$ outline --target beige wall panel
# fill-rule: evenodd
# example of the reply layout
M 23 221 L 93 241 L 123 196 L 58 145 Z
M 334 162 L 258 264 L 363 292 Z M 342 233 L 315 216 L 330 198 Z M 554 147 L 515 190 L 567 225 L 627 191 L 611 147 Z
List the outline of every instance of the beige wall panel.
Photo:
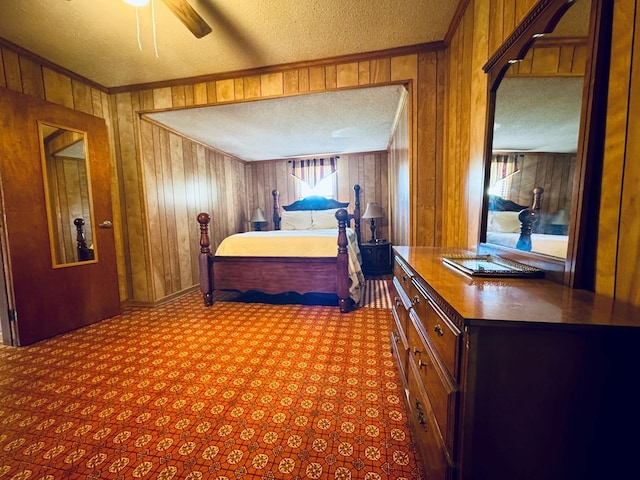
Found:
M 131 275 L 128 298 L 139 301 L 150 301 L 152 297 L 148 274 L 146 267 L 148 259 L 145 224 L 142 186 L 143 179 L 139 175 L 136 146 L 137 142 L 134 127 L 134 113 L 132 107 L 132 95 L 127 93 L 116 94 L 115 107 L 115 114 L 118 120 L 116 125 L 117 145 L 117 155 L 122 175 L 121 179 L 123 200 L 122 206 L 125 213 L 123 219 L 127 229 L 125 233 L 126 257 L 130 266 Z
M 241 100 L 245 98 L 246 97 L 244 89 L 244 79 L 242 78 L 238 78 L 234 79 L 234 99 L 237 100 Z
M 5 77 L 6 87 L 17 92 L 23 92 L 22 87 L 22 82 L 19 57 L 17 54 L 10 50 L 4 48 L 2 49 L 3 55 L 3 61 Z
M 638 214 L 638 206 L 640 202 L 640 167 L 637 161 L 627 161 L 624 167 L 621 212 L 621 233 L 619 245 L 618 261 L 619 269 L 615 297 L 630 302 L 636 305 L 640 305 L 640 275 L 637 266 L 640 261 L 640 222 Z M 625 155 L 629 159 L 640 159 L 640 148 L 638 139 L 640 138 L 640 72 L 640 40 L 637 33 L 634 37 L 628 111 L 628 137 Z M 636 2 L 635 24 L 633 28 L 635 32 L 640 31 L 640 20 L 637 15 L 640 5 Z
M 391 79 L 391 62 L 389 58 L 384 58 L 382 59 L 374 59 L 370 61 L 370 79 L 371 83 L 388 83 Z
M 37 98 L 44 99 L 44 84 L 42 70 L 40 65 L 24 57 L 20 57 L 20 63 L 22 82 L 23 93 Z M 86 113 L 91 113 L 90 111 Z
M 293 94 L 298 93 L 299 89 L 298 82 L 298 70 L 290 70 L 283 72 L 283 94 L 287 95 L 288 94 Z
M 370 61 L 363 61 L 358 63 L 358 83 L 361 85 L 368 85 L 370 82 Z
M 438 85 L 437 76 L 437 53 L 420 54 L 418 68 L 420 81 L 417 87 L 418 134 L 418 142 L 416 178 L 417 186 L 415 196 L 416 211 L 414 215 L 416 226 L 416 244 L 434 246 L 437 232 L 436 223 L 436 208 L 442 195 L 441 186 L 442 182 L 438 182 L 437 170 L 440 163 L 437 153 L 437 149 L 442 147 L 442 140 L 438 141 L 438 122 L 433 121 L 437 116 L 437 89 Z
M 341 64 L 337 66 L 337 87 L 339 88 L 350 87 L 358 85 L 358 63 L 353 62 L 355 63 Z
M 177 107 L 186 106 L 187 103 L 186 100 L 185 86 L 175 86 L 171 88 L 171 107 Z M 156 108 L 160 108 L 157 105 Z
M 213 104 L 217 103 L 217 86 L 216 82 L 211 81 L 213 82 L 207 82 L 207 97 L 208 103 Z
M 303 68 L 299 70 L 299 84 L 298 82 L 300 92 L 309 92 L 310 90 L 310 80 L 309 69 L 307 68 Z
M 73 101 L 73 95 L 71 83 L 71 79 L 67 76 L 54 71 L 43 66 L 43 76 L 46 100 L 50 102 L 65 106 L 69 108 L 74 108 Z
M 198 83 L 193 86 L 193 103 L 196 105 L 202 105 L 208 103 L 207 90 L 207 83 Z
M 329 65 L 325 67 L 326 85 L 326 89 L 333 89 L 337 88 L 337 67 L 334 65 Z
M 284 80 L 284 76 L 282 72 L 266 74 L 260 76 L 261 89 L 260 93 L 263 97 L 272 96 L 281 96 L 284 92 L 284 88 L 283 84 Z
M 234 100 L 234 79 L 228 79 L 226 80 L 215 81 L 216 86 L 215 90 L 216 94 L 216 102 L 226 102 Z
M 94 114 L 93 109 L 93 103 L 92 88 L 85 84 L 72 79 L 73 101 L 75 109 L 89 114 Z
M 311 67 L 308 69 L 309 73 L 309 90 L 312 91 L 324 90 L 326 88 L 325 77 L 325 67 Z
M 152 90 L 153 96 L 153 108 L 158 109 L 171 108 L 173 104 L 172 87 L 165 87 L 163 88 L 157 88 Z
M 186 86 L 185 87 L 185 105 L 187 106 L 191 106 L 195 105 L 194 95 L 194 86 L 192 85 L 188 85 Z
M 244 77 L 243 88 L 243 92 L 242 96 L 238 96 L 239 92 L 236 90 L 236 98 L 240 98 L 251 99 L 258 98 L 262 95 L 261 92 L 261 76 L 250 76 L 248 77 Z
M 417 78 L 417 55 L 414 54 L 410 55 L 406 55 L 391 58 L 391 81 L 400 81 Z

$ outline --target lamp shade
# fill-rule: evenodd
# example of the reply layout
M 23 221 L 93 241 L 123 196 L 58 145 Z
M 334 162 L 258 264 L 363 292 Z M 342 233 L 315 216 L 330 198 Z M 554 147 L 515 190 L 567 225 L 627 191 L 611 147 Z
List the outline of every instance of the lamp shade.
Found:
M 364 215 L 360 218 L 368 219 L 383 218 L 384 216 L 383 209 L 377 202 L 371 202 L 367 204 Z
M 260 208 L 256 208 L 253 212 L 253 213 L 251 217 L 250 222 L 254 223 L 265 222 L 266 222 L 266 220 L 262 211 Z

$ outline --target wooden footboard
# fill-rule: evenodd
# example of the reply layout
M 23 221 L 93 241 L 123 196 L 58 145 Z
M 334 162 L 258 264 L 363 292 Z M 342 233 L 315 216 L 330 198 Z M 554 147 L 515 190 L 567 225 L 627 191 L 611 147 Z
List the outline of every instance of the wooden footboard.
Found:
M 200 286 L 205 306 L 211 306 L 213 302 L 213 289 L 246 291 L 253 290 L 273 294 L 289 292 L 306 293 L 335 293 L 338 298 L 338 303 L 341 312 L 349 312 L 353 307 L 354 303 L 349 296 L 350 282 L 348 267 L 348 243 L 346 231 L 349 220 L 349 215 L 346 209 L 340 209 L 335 213 L 338 224 L 337 253 L 336 257 L 319 258 L 309 257 L 229 257 L 212 255 L 209 231 L 210 216 L 206 213 L 200 213 L 197 218 L 200 228 L 200 252 L 199 256 Z

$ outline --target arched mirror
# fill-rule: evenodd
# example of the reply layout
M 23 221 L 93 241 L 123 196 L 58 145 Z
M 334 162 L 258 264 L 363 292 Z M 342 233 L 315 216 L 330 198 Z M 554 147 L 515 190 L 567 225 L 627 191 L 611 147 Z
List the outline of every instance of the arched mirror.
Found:
M 586 202 L 585 195 L 597 192 L 601 147 L 590 133 L 601 121 L 597 101 L 606 99 L 606 76 L 601 73 L 608 42 L 604 38 L 607 32 L 602 27 L 605 18 L 600 0 L 541 0 L 486 66 L 490 87 L 485 164 L 485 185 L 479 251 L 499 255 L 545 269 L 550 279 L 576 287 L 589 287 L 595 239 L 589 244 L 590 234 L 596 229 L 585 221 L 585 213 L 597 211 L 597 204 Z M 592 92 L 598 88 L 598 99 Z
M 86 262 L 96 261 L 96 254 L 94 244 L 92 206 L 86 143 L 87 133 L 63 127 L 39 122 L 40 145 L 43 169 L 52 263 L 55 268 Z

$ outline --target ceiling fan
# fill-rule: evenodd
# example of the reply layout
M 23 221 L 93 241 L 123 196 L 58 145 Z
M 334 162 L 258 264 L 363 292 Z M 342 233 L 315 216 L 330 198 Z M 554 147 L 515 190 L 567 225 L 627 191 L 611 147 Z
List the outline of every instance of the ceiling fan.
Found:
M 162 0 L 166 5 L 187 28 L 192 32 L 195 37 L 200 38 L 206 35 L 212 31 L 211 27 L 207 23 L 186 0 Z M 135 6 L 145 6 L 150 0 L 124 0 L 125 2 Z

